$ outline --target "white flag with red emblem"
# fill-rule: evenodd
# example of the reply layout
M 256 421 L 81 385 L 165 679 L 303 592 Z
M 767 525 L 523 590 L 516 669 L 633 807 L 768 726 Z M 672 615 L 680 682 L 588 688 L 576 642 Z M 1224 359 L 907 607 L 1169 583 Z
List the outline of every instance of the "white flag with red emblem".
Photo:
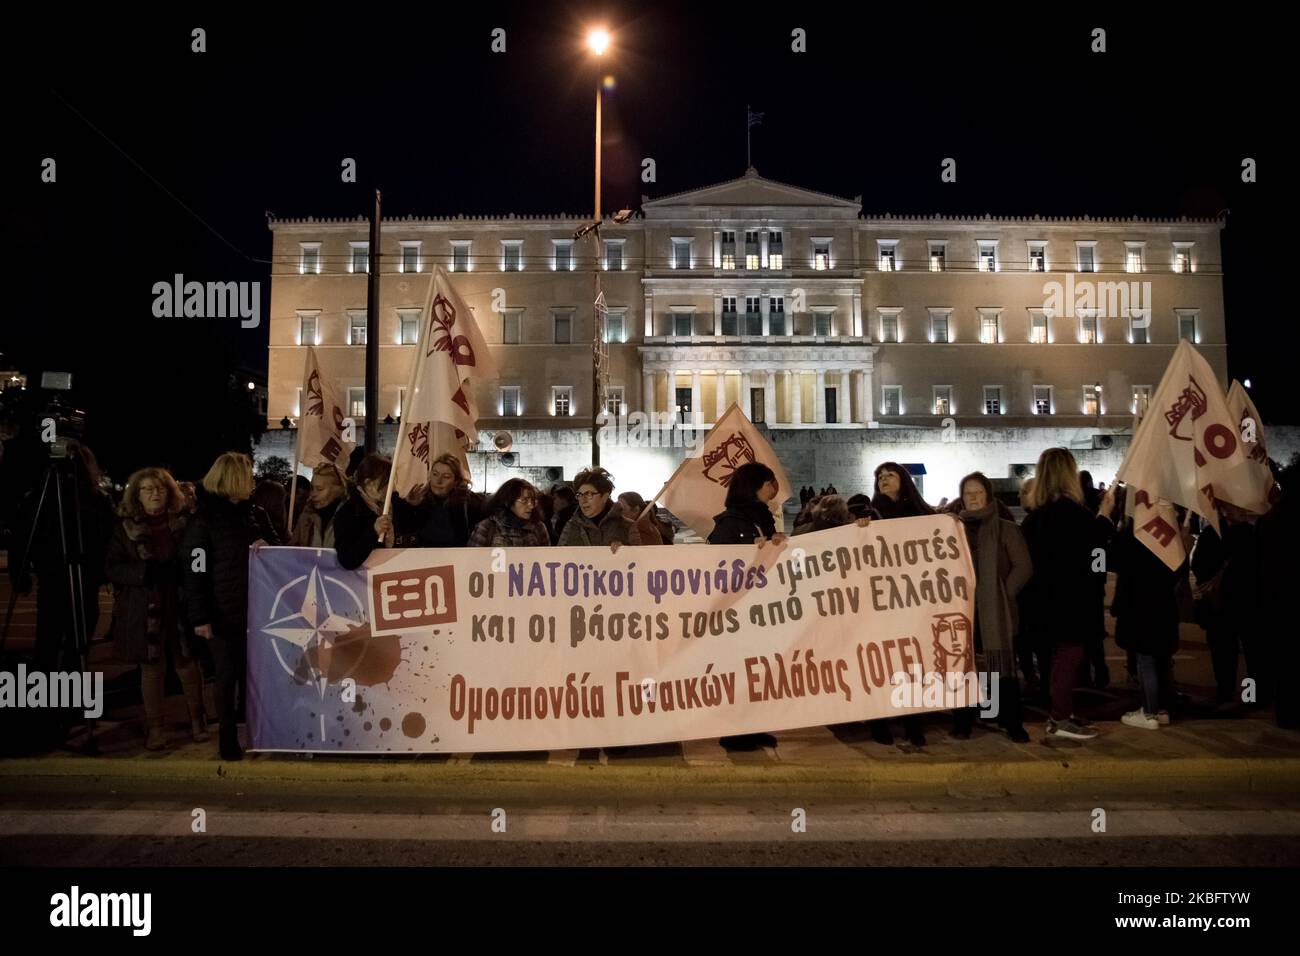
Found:
M 1173 570 L 1179 568 L 1185 555 L 1172 505 L 1181 505 L 1200 515 L 1218 530 L 1217 499 L 1237 503 L 1249 496 L 1248 454 L 1238 435 L 1238 420 L 1232 414 L 1212 368 L 1185 339 L 1178 346 L 1115 477 L 1128 485 L 1135 501 L 1135 535 Z
M 782 529 L 781 505 L 791 496 L 789 480 L 774 450 L 737 404 L 732 404 L 706 436 L 698 453 L 687 457 L 666 483 L 658 498 L 660 504 L 705 538 L 713 531 L 715 515 L 725 510 L 725 500 L 732 473 L 742 465 L 756 461 L 766 465 L 776 474 L 779 492 L 771 504 L 778 530 Z
M 335 382 L 321 375 L 314 347 L 308 345 L 305 366 L 298 431 L 297 462 L 312 469 L 329 462 L 344 469 L 356 442 L 344 439 L 351 437 L 353 430 L 345 422 L 344 405 Z
M 1268 464 L 1268 456 L 1262 419 L 1247 392 L 1240 382 L 1232 380 L 1227 396 L 1227 403 L 1234 420 L 1238 423 L 1238 434 L 1246 450 L 1249 461 L 1246 469 L 1249 482 L 1249 500 L 1232 501 L 1246 510 L 1259 514 L 1267 512 L 1271 506 L 1276 487 L 1272 472 Z
M 459 457 L 466 475 L 468 471 L 466 449 L 478 441 L 477 424 L 478 412 L 474 396 L 474 380 L 497 377 L 496 364 L 468 305 L 453 287 L 445 271 L 439 265 L 432 276 L 429 299 L 425 306 L 411 377 L 404 404 L 390 487 L 409 500 L 427 480 L 432 460 L 449 451 Z

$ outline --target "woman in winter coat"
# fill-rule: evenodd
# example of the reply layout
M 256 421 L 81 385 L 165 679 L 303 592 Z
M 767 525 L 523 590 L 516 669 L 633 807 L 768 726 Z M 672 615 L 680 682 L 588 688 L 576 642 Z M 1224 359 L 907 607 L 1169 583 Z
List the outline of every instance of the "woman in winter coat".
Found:
M 122 662 L 140 664 L 142 695 L 147 726 L 146 748 L 157 751 L 165 746 L 163 702 L 167 667 L 170 662 L 180 680 L 190 717 L 193 740 L 200 743 L 209 740 L 203 709 L 201 672 L 181 613 L 179 555 L 187 522 L 184 497 L 172 476 L 163 468 L 144 468 L 131 475 L 117 510 L 119 519 L 106 551 L 105 573 L 114 590 L 113 635 L 115 656 Z
M 353 475 L 354 489 L 338 510 L 334 519 L 335 548 L 340 566 L 351 571 L 361 566 L 377 547 L 390 548 L 394 546 L 395 538 L 392 516 L 382 514 L 384 497 L 387 491 L 391 466 L 389 459 L 372 453 L 362 460 Z
M 581 472 L 573 479 L 579 508 L 565 525 L 559 539 L 559 546 L 608 546 L 615 552 L 622 545 L 638 545 L 642 542 L 633 521 L 628 518 L 621 507 L 611 499 L 614 486 L 611 475 L 602 468 L 592 468 Z
M 657 511 L 653 509 L 640 518 L 646 507 L 646 502 L 640 494 L 630 491 L 621 493 L 617 498 L 619 505 L 623 507 L 625 515 L 636 524 L 641 545 L 673 544 L 673 526 L 659 517 Z
M 769 467 L 758 462 L 752 462 L 741 466 L 733 472 L 725 500 L 725 510 L 714 517 L 715 525 L 708 538 L 709 544 L 734 544 L 763 543 L 768 540 L 779 543 L 785 539 L 785 535 L 778 535 L 775 526 L 775 517 L 769 505 L 778 492 L 778 484 L 774 473 Z
M 999 514 L 991 481 L 979 471 L 963 477 L 959 485 L 961 508 L 958 515 L 964 526 L 976 577 L 974 639 L 985 656 L 985 669 L 998 683 L 998 723 L 1016 743 L 1025 743 L 1030 739 L 1023 726 L 1023 710 L 1015 658 L 1015 641 L 1019 618 L 1017 596 L 1032 576 L 1034 566 L 1019 526 Z M 955 712 L 953 736 L 968 740 L 976 708 L 963 708 Z
M 294 546 L 322 548 L 333 548 L 335 544 L 335 518 L 347 495 L 347 483 L 342 471 L 334 464 L 324 463 L 313 470 L 309 500 L 293 530 L 289 543 Z
M 451 454 L 442 454 L 431 463 L 427 484 L 417 487 L 410 503 L 404 499 L 399 488 L 392 503 L 396 547 L 450 548 L 467 546 L 472 531 L 487 516 L 481 498 L 471 490 L 458 458 Z
M 1079 740 L 1093 739 L 1097 733 L 1085 727 L 1073 713 L 1072 695 L 1088 641 L 1094 638 L 1104 596 L 1095 579 L 1106 567 L 1097 561 L 1098 552 L 1104 553 L 1117 530 L 1111 519 L 1115 504 L 1114 485 L 1101 500 L 1097 516 L 1086 508 L 1076 460 L 1066 448 L 1045 449 L 1037 462 L 1031 509 L 1021 527 L 1030 551 L 1034 571 L 1024 605 L 1038 640 L 1051 648 L 1050 677 L 1051 702 L 1047 736 Z
M 910 474 L 904 467 L 894 462 L 885 462 L 875 469 L 875 494 L 871 503 L 884 519 L 935 514 L 934 509 L 926 503 L 918 491 Z
M 505 481 L 488 503 L 489 516 L 476 525 L 468 541 L 469 547 L 550 547 L 550 536 L 537 508 L 538 490 L 524 479 L 516 478 Z
M 1142 729 L 1156 730 L 1170 722 L 1169 713 L 1173 696 L 1172 659 L 1179 645 L 1179 612 L 1177 590 L 1189 573 L 1186 560 L 1178 570 L 1171 570 L 1164 561 L 1135 537 L 1132 521 L 1126 521 L 1112 548 L 1112 564 L 1117 576 L 1111 611 L 1115 621 L 1115 641 L 1120 648 L 1135 655 L 1141 691 L 1141 707 L 1122 716 L 1121 723 Z
M 935 510 L 924 501 L 908 471 L 900 463 L 886 462 L 876 468 L 874 475 L 875 489 L 872 505 L 884 520 L 907 517 L 914 517 L 934 514 Z M 920 715 L 908 715 L 903 718 L 904 731 L 913 747 L 923 747 L 926 743 Z M 894 738 L 887 719 L 881 719 L 870 722 L 873 739 L 882 744 L 893 745 Z
M 185 532 L 180 561 L 187 619 L 196 635 L 208 641 L 216 669 L 220 751 L 222 759 L 237 760 L 243 756 L 238 740 L 235 705 L 235 683 L 245 681 L 249 546 L 281 543 L 264 511 L 249 501 L 253 490 L 252 462 L 247 455 L 229 451 L 219 456 L 201 482 L 204 493 L 199 509 Z M 193 559 L 198 548 L 204 560 Z

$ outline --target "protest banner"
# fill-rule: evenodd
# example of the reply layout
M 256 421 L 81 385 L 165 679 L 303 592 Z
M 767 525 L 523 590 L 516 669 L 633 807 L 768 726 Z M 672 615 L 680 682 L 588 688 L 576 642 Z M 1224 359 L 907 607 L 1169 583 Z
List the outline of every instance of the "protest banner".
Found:
M 980 697 L 972 646 L 974 578 L 964 529 L 954 516 L 938 515 L 846 526 L 764 545 L 596 548 L 442 549 L 379 550 L 356 572 L 341 570 L 331 550 L 261 547 L 250 556 L 249 722 L 253 749 L 274 751 L 381 752 L 491 752 L 635 745 L 796 728 L 976 705 Z

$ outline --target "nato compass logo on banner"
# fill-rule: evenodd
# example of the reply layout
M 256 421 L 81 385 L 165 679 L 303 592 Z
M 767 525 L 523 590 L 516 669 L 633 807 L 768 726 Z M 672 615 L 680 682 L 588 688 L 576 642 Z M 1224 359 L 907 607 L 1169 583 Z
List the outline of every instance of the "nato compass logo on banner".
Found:
M 261 631 L 272 638 L 272 646 L 283 669 L 299 684 L 314 684 L 323 703 L 328 684 L 339 682 L 353 673 L 361 663 L 369 636 L 365 605 L 360 597 L 340 578 L 322 573 L 318 567 L 313 567 L 309 574 L 296 577 L 278 590 L 268 613 L 269 621 Z M 322 741 L 324 736 L 324 716 L 321 712 Z

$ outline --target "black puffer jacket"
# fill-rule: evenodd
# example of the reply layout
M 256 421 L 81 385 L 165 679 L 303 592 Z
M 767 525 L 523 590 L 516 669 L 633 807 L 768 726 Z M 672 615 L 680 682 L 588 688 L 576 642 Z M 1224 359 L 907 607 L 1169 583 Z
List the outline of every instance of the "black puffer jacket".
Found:
M 1109 519 L 1091 513 L 1082 505 L 1068 498 L 1060 498 L 1030 512 L 1022 525 L 1022 532 L 1029 547 L 1034 574 L 1025 590 L 1021 607 L 1028 620 L 1024 622 L 1045 646 L 1060 644 L 1082 644 L 1099 636 L 1099 625 L 1104 627 L 1104 573 L 1093 570 L 1096 549 L 1106 550 L 1115 534 L 1115 527 Z
M 214 635 L 229 639 L 242 638 L 246 631 L 249 546 L 260 539 L 271 545 L 281 544 L 265 511 L 249 501 L 236 502 L 214 495 L 204 495 L 184 537 L 180 558 L 187 624 L 192 627 L 211 625 Z M 205 556 L 205 571 L 195 571 L 195 548 L 202 548 Z
M 775 535 L 775 519 L 769 507 L 760 500 L 749 503 L 731 506 L 714 517 L 715 526 L 708 539 L 709 544 L 744 544 L 751 543 L 760 535 L 769 539 Z

